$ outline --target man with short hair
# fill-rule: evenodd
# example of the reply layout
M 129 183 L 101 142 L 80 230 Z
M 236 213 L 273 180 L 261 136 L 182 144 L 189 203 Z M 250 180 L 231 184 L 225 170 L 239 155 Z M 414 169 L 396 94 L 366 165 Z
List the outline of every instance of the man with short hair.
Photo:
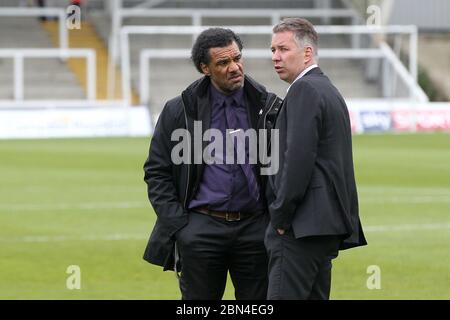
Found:
M 167 102 L 158 120 L 151 143 L 149 155 L 144 167 L 149 199 L 157 215 L 157 220 L 145 252 L 144 257 L 148 262 L 162 266 L 164 270 L 173 269 L 180 274 L 179 284 L 183 299 L 222 299 L 229 271 L 234 286 L 236 299 L 265 299 L 267 294 L 267 255 L 264 245 L 264 235 L 268 222 L 267 206 L 264 197 L 264 182 L 260 174 L 260 163 L 250 164 L 249 143 L 234 149 L 244 151 L 239 155 L 233 154 L 232 161 L 238 156 L 245 158 L 245 163 L 224 161 L 229 155 L 226 146 L 215 150 L 214 158 L 222 161 L 206 162 L 204 158 L 205 142 L 202 138 L 206 130 L 213 129 L 226 140 L 227 135 L 240 131 L 254 130 L 265 127 L 265 120 L 273 121 L 281 101 L 276 95 L 267 92 L 263 86 L 244 74 L 241 39 L 230 30 L 221 28 L 210 28 L 200 34 L 192 49 L 192 59 L 197 70 L 205 76 L 190 85 L 181 95 Z M 184 129 L 188 148 L 174 154 L 190 161 L 180 163 L 174 161 L 172 152 L 178 142 L 172 140 L 172 132 Z M 196 151 L 195 143 L 199 138 L 204 144 Z M 202 130 L 195 130 L 200 122 Z
M 275 129 L 279 129 L 279 150 L 284 151 L 279 154 L 279 171 L 274 175 L 269 177 L 267 196 L 271 221 L 266 233 L 265 243 L 269 253 L 269 278 L 268 299 L 329 299 L 331 280 L 332 259 L 338 256 L 338 250 L 359 246 L 366 244 L 359 217 L 357 193 L 353 166 L 351 132 L 348 110 L 342 96 L 317 65 L 318 36 L 312 24 L 308 20 L 297 18 L 286 18 L 274 27 L 271 46 L 274 68 L 280 78 L 290 84 L 275 125 Z

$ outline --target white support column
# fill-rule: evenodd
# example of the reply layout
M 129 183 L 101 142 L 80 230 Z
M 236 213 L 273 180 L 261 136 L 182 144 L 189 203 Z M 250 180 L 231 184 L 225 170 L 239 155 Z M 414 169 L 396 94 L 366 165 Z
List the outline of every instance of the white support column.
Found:
M 108 1 L 110 6 L 111 26 L 111 31 L 110 36 L 108 42 L 108 57 L 107 80 L 107 99 L 113 99 L 115 95 L 116 73 L 116 65 L 118 60 L 119 50 L 119 32 L 122 21 L 121 11 L 122 1 L 120 0 L 111 0 L 113 1 Z
M 382 59 L 382 92 L 383 98 L 390 98 L 392 97 L 391 90 L 391 78 L 390 65 L 389 67 L 390 62 L 387 58 L 383 58 L 385 59 Z
M 197 12 L 195 12 L 192 16 L 192 25 L 200 27 L 202 24 L 202 17 L 201 13 Z M 194 44 L 196 39 L 198 35 L 199 34 L 193 34 L 192 37 L 192 43 Z
M 90 100 L 95 100 L 96 98 L 96 57 L 95 52 L 91 49 L 87 57 L 87 99 Z
M 351 35 L 351 43 L 352 49 L 357 49 L 361 48 L 361 34 L 355 33 Z M 352 25 L 354 26 L 358 25 L 359 20 L 358 16 L 354 15 L 351 20 Z
M 149 93 L 150 89 L 149 86 L 149 75 L 150 61 L 149 57 L 144 53 L 146 52 L 141 52 L 140 59 L 140 65 L 139 63 L 140 69 L 140 101 L 142 105 L 149 105 Z
M 66 24 L 66 20 L 65 11 L 61 10 L 58 15 L 59 23 L 59 45 L 62 50 L 67 49 L 69 45 L 68 42 L 68 32 Z
M 24 59 L 23 55 L 19 54 L 18 54 L 14 56 L 14 100 L 23 100 L 24 98 Z
M 115 96 L 116 84 L 116 74 L 115 51 L 116 51 L 115 47 L 117 44 L 114 40 L 114 36 L 110 34 L 108 41 L 108 54 L 107 79 L 107 99 L 109 100 L 113 100 Z
M 128 33 L 124 32 L 120 34 L 121 59 L 122 93 L 122 98 L 128 105 L 132 105 L 131 96 L 131 83 L 130 60 L 129 56 L 130 56 L 129 50 L 128 37 Z
M 192 19 L 192 25 L 195 26 L 201 26 L 202 24 L 202 16 L 200 12 L 195 12 L 194 14 L 193 12 Z
M 413 33 L 411 33 L 410 40 L 410 47 L 409 52 L 410 50 L 409 69 L 411 75 L 416 82 L 418 81 L 418 33 L 416 25 Z
M 393 50 L 396 56 L 400 59 L 401 55 L 402 41 L 402 36 L 401 34 L 398 34 L 394 35 L 394 42 L 393 46 L 394 46 Z M 392 72 L 392 93 L 395 97 L 397 95 L 398 83 L 398 79 L 397 72 Z

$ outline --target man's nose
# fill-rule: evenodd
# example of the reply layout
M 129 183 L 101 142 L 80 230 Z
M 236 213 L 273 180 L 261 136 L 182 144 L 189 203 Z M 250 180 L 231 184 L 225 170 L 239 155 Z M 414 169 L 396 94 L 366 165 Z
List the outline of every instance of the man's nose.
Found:
M 273 62 L 281 60 L 280 59 L 280 54 L 279 56 L 278 51 L 273 51 L 272 54 L 272 60 Z
M 229 67 L 229 71 L 232 72 L 239 70 L 239 66 L 238 63 L 237 63 L 233 61 L 233 63 L 232 61 Z

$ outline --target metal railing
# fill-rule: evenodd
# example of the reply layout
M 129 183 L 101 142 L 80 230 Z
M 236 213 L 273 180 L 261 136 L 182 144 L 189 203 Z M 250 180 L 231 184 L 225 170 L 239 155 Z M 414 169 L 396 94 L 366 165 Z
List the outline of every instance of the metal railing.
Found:
M 394 67 L 394 69 L 409 87 L 410 94 L 411 98 L 415 99 L 424 100 L 424 95 L 422 90 L 417 83 L 417 28 L 414 26 L 387 26 L 383 27 L 377 26 L 316 26 L 316 31 L 320 34 L 409 34 L 411 39 L 409 49 L 410 53 L 409 66 L 409 75 L 408 80 L 402 69 L 403 65 L 396 55 L 389 54 L 385 47 L 381 51 Z M 151 34 L 196 35 L 209 27 L 201 26 L 123 26 L 120 33 L 122 82 L 123 99 L 131 104 L 131 81 L 130 60 L 129 35 L 134 34 Z M 272 34 L 272 27 L 269 26 L 227 26 L 238 34 Z M 349 48 L 345 51 L 362 50 Z M 339 51 L 340 55 L 344 54 L 344 51 Z M 167 53 L 171 50 L 163 50 Z M 319 53 L 325 49 L 321 49 Z M 189 57 L 188 53 L 185 57 Z M 327 51 L 332 53 L 334 51 Z
M 401 63 L 398 65 L 398 60 L 388 45 L 382 44 L 381 49 L 357 49 L 353 50 L 343 49 L 324 49 L 320 50 L 318 55 L 320 59 L 338 58 L 341 59 L 355 59 L 374 58 L 385 59 L 388 63 L 392 64 L 396 71 L 407 86 L 411 88 L 410 97 L 419 102 L 427 102 L 428 98 L 420 87 L 414 81 L 412 77 Z M 190 54 L 190 50 L 184 49 L 173 49 L 169 50 L 163 49 L 143 49 L 140 53 L 140 60 L 139 64 L 140 76 L 139 82 L 140 94 L 140 103 L 148 106 L 150 97 L 150 87 L 149 83 L 150 69 L 150 59 L 184 59 L 188 58 Z M 243 54 L 246 59 L 251 58 L 265 58 L 270 59 L 271 55 L 268 50 L 262 49 L 244 49 Z
M 252 18 L 270 18 L 272 26 L 280 21 L 281 17 L 290 16 L 294 16 L 314 18 L 332 18 L 334 17 L 355 19 L 356 14 L 354 10 L 350 9 L 269 9 L 253 9 L 249 8 L 227 9 L 209 9 L 205 8 L 195 9 L 180 9 L 172 8 L 166 9 L 154 8 L 150 9 L 142 8 L 123 8 L 117 11 L 120 27 L 124 18 L 133 17 L 191 17 L 193 26 L 199 26 L 203 25 L 203 18 L 208 17 L 212 18 L 223 17 L 241 18 L 245 17 Z
M 428 97 L 423 90 L 419 85 L 416 79 L 417 77 L 417 73 L 414 75 L 408 71 L 398 58 L 390 46 L 385 43 L 380 43 L 380 49 L 385 59 L 384 69 L 384 77 L 383 86 L 390 87 L 392 83 L 394 85 L 393 87 L 395 91 L 395 75 L 398 75 L 404 82 L 407 86 L 410 93 L 410 97 L 414 97 L 420 102 L 427 102 L 429 101 Z M 388 63 L 393 68 L 395 72 L 393 81 L 390 80 L 388 76 L 389 74 L 387 68 L 389 67 Z
M 124 18 L 139 17 L 191 17 L 191 26 L 201 26 L 205 17 L 211 17 L 215 18 L 222 17 L 231 17 L 270 18 L 272 25 L 276 24 L 282 17 L 291 16 L 298 16 L 308 18 L 320 18 L 324 19 L 335 18 L 350 18 L 353 25 L 358 24 L 360 20 L 359 15 L 352 9 L 337 9 L 325 8 L 303 9 L 253 9 L 249 8 L 229 9 L 211 9 L 205 8 L 185 9 L 169 8 L 171 9 L 155 8 L 122 8 L 120 1 L 116 0 L 111 2 L 111 14 L 112 18 L 111 31 L 108 45 L 110 53 L 108 65 L 108 95 L 110 98 L 115 90 L 115 67 L 119 54 L 119 38 Z M 352 46 L 355 48 L 359 47 L 360 40 L 357 34 L 352 36 Z M 195 34 L 192 35 L 194 40 Z
M 14 68 L 14 99 L 12 100 L 20 101 L 24 100 L 24 58 L 60 58 L 64 59 L 69 58 L 86 58 L 87 62 L 86 64 L 87 90 L 87 100 L 96 100 L 96 54 L 94 49 L 42 49 L 38 48 L 20 49 L 11 49 L 0 49 L 0 58 L 13 58 Z
M 0 7 L 0 17 L 16 17 L 20 16 L 25 17 L 38 17 L 42 16 L 49 17 L 57 17 L 59 24 L 59 48 L 64 49 L 68 49 L 68 31 L 65 24 L 66 14 L 65 10 L 61 8 L 27 8 L 5 7 Z

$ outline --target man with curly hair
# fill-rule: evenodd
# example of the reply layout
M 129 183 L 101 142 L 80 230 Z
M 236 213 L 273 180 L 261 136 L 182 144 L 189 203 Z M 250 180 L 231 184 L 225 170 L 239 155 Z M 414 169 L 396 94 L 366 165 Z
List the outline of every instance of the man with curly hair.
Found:
M 149 155 L 144 167 L 149 199 L 158 216 L 143 258 L 151 263 L 162 266 L 166 270 L 176 270 L 183 299 L 221 299 L 225 289 L 228 271 L 234 286 L 236 299 L 265 299 L 267 294 L 267 255 L 264 245 L 264 234 L 268 224 L 268 215 L 264 195 L 265 182 L 260 173 L 260 163 L 252 164 L 249 160 L 249 144 L 245 144 L 242 154 L 246 163 L 205 162 L 202 156 L 205 143 L 199 151 L 192 147 L 196 132 L 195 126 L 201 123 L 201 135 L 208 129 L 214 129 L 225 137 L 232 132 L 266 128 L 266 121 L 273 121 L 281 101 L 276 95 L 267 92 L 263 86 L 243 73 L 242 43 L 239 37 L 229 29 L 209 28 L 199 35 L 192 49 L 192 59 L 196 68 L 203 76 L 189 86 L 177 97 L 167 102 L 160 116 L 151 142 Z M 186 130 L 189 139 L 188 150 L 183 150 L 183 154 L 189 161 L 176 163 L 171 156 L 177 141 L 172 141 L 171 136 L 174 130 Z M 223 152 L 217 151 L 215 157 L 219 159 L 227 158 L 224 147 Z

